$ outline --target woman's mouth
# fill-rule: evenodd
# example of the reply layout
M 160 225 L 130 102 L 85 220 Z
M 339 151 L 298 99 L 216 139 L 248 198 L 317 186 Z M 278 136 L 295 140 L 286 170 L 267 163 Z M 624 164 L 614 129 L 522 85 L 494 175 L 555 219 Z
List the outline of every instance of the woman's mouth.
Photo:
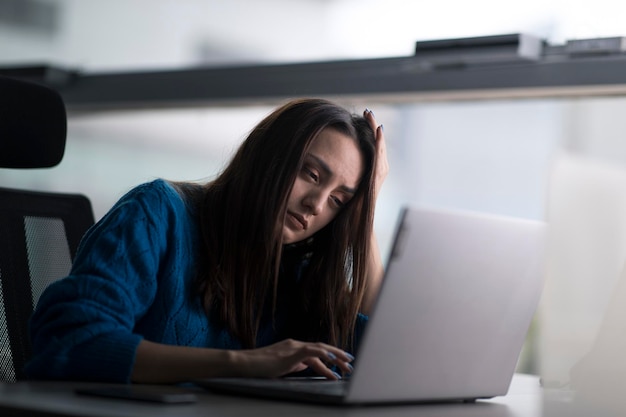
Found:
M 301 228 L 302 230 L 306 230 L 308 227 L 308 222 L 300 214 L 289 211 L 287 213 L 289 218 L 290 218 L 292 223 L 297 226 Z

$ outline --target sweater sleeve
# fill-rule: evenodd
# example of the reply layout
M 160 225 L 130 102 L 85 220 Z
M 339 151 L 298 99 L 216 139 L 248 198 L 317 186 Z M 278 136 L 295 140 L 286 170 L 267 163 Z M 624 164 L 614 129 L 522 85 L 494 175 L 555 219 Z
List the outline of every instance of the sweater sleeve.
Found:
M 168 187 L 162 180 L 136 187 L 123 197 L 83 238 L 69 276 L 50 285 L 41 296 L 30 323 L 33 354 L 25 369 L 29 378 L 89 380 L 120 382 L 129 382 L 134 362 L 135 352 L 143 336 L 133 333 L 135 324 L 152 304 L 157 289 L 160 260 L 167 249 L 167 225 L 174 220 L 175 212 L 167 201 Z

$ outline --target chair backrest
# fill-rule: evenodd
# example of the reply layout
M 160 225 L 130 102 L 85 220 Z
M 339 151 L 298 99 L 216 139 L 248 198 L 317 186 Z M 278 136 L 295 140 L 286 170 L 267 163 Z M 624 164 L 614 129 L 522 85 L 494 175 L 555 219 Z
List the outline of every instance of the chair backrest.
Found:
M 23 366 L 30 356 L 29 320 L 40 295 L 48 284 L 68 274 L 81 237 L 95 221 L 90 201 L 84 196 L 76 194 L 67 194 L 0 188 L 0 381 L 12 382 L 23 378 Z M 39 85 L 0 77 L 0 168 L 41 168 L 53 166 L 59 163 L 64 153 L 66 137 L 66 114 L 62 99 L 56 92 Z
M 85 232 L 94 222 L 91 205 L 88 199 L 81 195 L 25 191 L 0 188 L 0 278 L 2 285 L 0 289 L 0 379 L 7 381 L 14 381 L 22 378 L 22 368 L 30 356 L 31 350 L 28 329 L 28 322 L 40 295 L 48 284 L 67 275 L 81 238 Z

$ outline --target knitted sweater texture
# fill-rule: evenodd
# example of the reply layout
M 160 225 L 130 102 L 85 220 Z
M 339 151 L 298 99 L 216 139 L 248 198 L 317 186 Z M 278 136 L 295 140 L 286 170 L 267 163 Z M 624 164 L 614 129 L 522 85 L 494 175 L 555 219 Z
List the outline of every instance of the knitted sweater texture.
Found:
M 241 349 L 241 344 L 225 328 L 211 321 L 203 309 L 199 297 L 191 295 L 199 237 L 197 218 L 186 205 L 178 193 L 165 180 L 156 180 L 134 188 L 122 197 L 106 215 L 87 232 L 76 255 L 69 276 L 50 285 L 41 296 L 30 323 L 33 354 L 25 369 L 29 378 L 129 382 L 134 364 L 136 349 L 142 339 L 172 345 L 234 349 Z M 257 339 L 257 345 L 262 346 L 277 342 L 278 337 L 271 323 L 262 323 Z M 367 319 L 360 316 L 360 323 Z

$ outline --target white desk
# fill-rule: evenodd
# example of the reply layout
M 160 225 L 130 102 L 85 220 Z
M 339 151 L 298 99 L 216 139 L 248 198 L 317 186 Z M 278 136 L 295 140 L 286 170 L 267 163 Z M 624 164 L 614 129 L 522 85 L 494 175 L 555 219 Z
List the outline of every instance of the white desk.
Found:
M 62 382 L 24 382 L 0 385 L 0 417 L 20 416 L 49 416 L 148 417 L 171 416 L 180 417 L 203 416 L 237 417 L 244 416 L 313 416 L 317 417 L 354 416 L 371 416 L 400 417 L 404 416 L 461 417 L 541 417 L 541 390 L 537 376 L 515 375 L 508 395 L 468 404 L 450 404 L 394 406 L 341 407 L 312 405 L 218 395 L 203 391 L 198 392 L 198 402 L 192 404 L 170 405 L 134 401 L 81 396 L 74 394 L 74 388 L 100 384 L 93 384 Z

